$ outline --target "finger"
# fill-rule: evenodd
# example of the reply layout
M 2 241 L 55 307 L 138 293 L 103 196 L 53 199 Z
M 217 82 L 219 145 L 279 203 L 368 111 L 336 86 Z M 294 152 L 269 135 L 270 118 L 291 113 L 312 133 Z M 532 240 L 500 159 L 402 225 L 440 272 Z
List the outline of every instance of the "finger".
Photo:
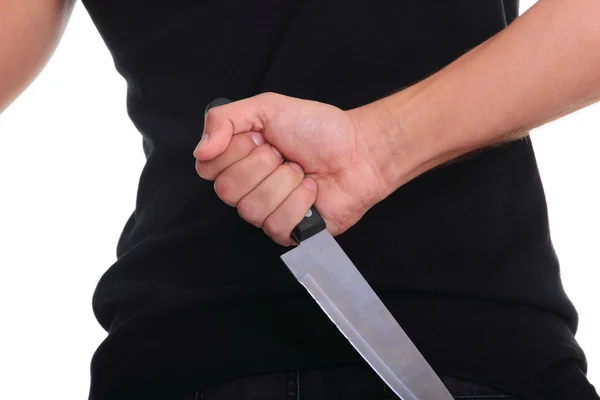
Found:
M 265 179 L 253 190 L 241 199 L 237 205 L 238 212 L 243 219 L 261 229 L 265 219 L 279 207 L 301 182 L 304 175 L 302 168 L 297 163 L 289 162 L 281 165 L 270 175 Z
M 263 135 L 257 132 L 247 132 L 233 137 L 229 145 L 225 151 L 214 159 L 204 161 L 196 160 L 196 170 L 199 176 L 208 180 L 215 180 L 217 176 L 227 168 L 246 157 L 257 147 L 265 143 Z
M 300 223 L 316 200 L 317 191 L 316 183 L 310 178 L 305 178 L 277 209 L 265 219 L 263 226 L 263 231 L 277 243 L 284 246 L 290 246 L 296 243 L 290 238 L 292 230 Z
M 283 162 L 281 155 L 276 149 L 266 142 L 265 144 L 259 146 L 246 157 L 224 170 L 216 179 L 214 185 L 215 191 L 219 197 L 227 204 L 231 206 L 237 206 L 239 200 L 250 192 L 268 176 L 276 170 L 279 165 Z
M 194 151 L 194 157 L 202 161 L 212 159 L 224 152 L 234 135 L 251 131 L 262 132 L 269 115 L 272 115 L 273 106 L 277 103 L 273 100 L 277 95 L 273 93 L 264 93 L 262 94 L 209 109 L 205 116 L 204 131 L 199 144 Z

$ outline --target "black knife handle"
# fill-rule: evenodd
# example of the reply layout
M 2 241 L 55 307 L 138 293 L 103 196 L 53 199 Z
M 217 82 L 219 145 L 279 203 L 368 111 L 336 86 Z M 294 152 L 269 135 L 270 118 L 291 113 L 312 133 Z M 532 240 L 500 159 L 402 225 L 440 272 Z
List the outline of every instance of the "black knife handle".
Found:
M 207 113 L 211 108 L 227 104 L 232 102 L 232 101 L 226 98 L 217 98 L 208 103 L 208 105 L 206 106 L 205 113 L 205 117 Z
M 326 225 L 324 221 L 313 205 L 301 222 L 292 230 L 291 237 L 296 243 L 299 243 L 326 229 Z
M 308 212 L 301 222 L 292 230 L 291 237 L 296 243 L 300 243 L 327 228 L 324 220 L 313 206 Z M 231 103 L 231 100 L 224 98 L 217 98 L 208 103 L 205 111 L 205 115 L 211 108 Z

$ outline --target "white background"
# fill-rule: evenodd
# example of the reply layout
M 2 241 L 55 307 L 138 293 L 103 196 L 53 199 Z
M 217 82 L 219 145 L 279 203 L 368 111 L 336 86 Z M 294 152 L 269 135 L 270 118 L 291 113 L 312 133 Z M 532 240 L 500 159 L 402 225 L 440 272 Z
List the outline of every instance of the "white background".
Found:
M 37 397 L 66 400 L 86 398 L 89 386 L 89 361 L 105 334 L 95 320 L 91 308 L 91 295 L 100 276 L 114 261 L 116 241 L 125 221 L 133 210 L 138 178 L 143 164 L 141 138 L 125 115 L 125 83 L 114 70 L 110 56 L 82 6 L 78 4 L 61 46 L 42 75 L 0 118 L 0 368 L 0 398 L 13 400 Z M 553 240 L 562 264 L 562 275 L 566 290 L 580 313 L 580 328 L 577 337 L 589 356 L 589 380 L 600 386 L 600 324 L 595 305 L 600 301 L 598 248 L 600 244 L 599 144 L 600 106 L 596 105 L 539 129 L 532 136 L 548 200 Z M 523 9 L 531 5 L 533 1 L 524 1 Z

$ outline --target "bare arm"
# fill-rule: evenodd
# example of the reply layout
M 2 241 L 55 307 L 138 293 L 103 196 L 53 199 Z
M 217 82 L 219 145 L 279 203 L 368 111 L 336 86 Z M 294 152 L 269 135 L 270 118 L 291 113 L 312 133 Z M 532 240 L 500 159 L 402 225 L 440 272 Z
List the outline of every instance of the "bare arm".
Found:
M 63 32 L 73 7 L 74 0 L 0 0 L 0 114 L 4 111 L 36 77 L 41 71 L 52 54 Z
M 367 113 L 385 120 L 382 131 L 369 146 L 384 169 L 393 190 L 425 171 L 470 151 L 524 136 L 529 130 L 600 100 L 600 0 L 541 0 L 504 30 L 434 75 L 415 85 L 364 107 Z

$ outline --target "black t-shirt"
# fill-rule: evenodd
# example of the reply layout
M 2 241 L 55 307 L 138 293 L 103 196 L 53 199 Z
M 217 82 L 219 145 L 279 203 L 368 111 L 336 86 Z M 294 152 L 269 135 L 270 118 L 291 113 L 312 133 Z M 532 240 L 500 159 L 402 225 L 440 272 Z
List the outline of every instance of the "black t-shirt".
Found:
M 357 354 L 278 259 L 286 251 L 217 198 L 211 183 L 196 176 L 192 152 L 201 137 L 204 106 L 217 96 L 237 100 L 268 91 L 324 102 L 348 109 L 366 104 L 424 78 L 507 26 L 517 15 L 517 0 L 418 0 L 218 0 L 83 0 L 128 85 L 127 110 L 142 135 L 147 162 L 140 178 L 136 209 L 126 225 L 118 245 L 118 260 L 102 277 L 92 300 L 96 317 L 109 334 L 92 359 L 91 399 L 97 400 L 126 398 L 165 399 L 207 385 L 250 374 L 362 361 Z M 407 184 L 372 209 L 358 224 L 336 238 L 437 372 L 494 385 L 527 398 L 582 399 L 575 384 L 548 375 L 562 365 L 585 370 L 585 359 L 573 336 L 578 316 L 562 289 L 558 262 L 550 240 L 545 199 L 530 140 L 525 139 L 482 151 L 462 161 L 430 171 Z

